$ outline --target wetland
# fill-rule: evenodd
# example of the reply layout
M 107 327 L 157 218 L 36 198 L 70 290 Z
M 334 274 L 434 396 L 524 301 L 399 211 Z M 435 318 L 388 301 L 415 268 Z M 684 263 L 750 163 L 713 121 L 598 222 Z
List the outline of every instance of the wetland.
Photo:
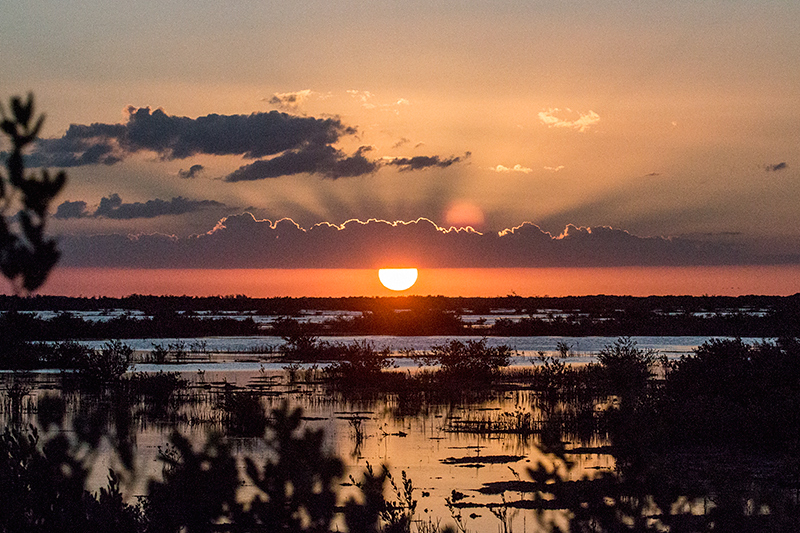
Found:
M 481 314 L 459 313 L 459 335 L 332 334 L 325 326 L 363 317 L 364 311 L 320 309 L 285 315 L 263 315 L 237 310 L 192 310 L 190 320 L 258 323 L 257 335 L 144 336 L 137 338 L 49 338 L 32 328 L 5 343 L 0 401 L 2 424 L 4 531 L 90 530 L 159 531 L 710 531 L 794 531 L 799 527 L 800 346 L 791 336 L 484 336 L 487 324 L 531 318 L 531 311 L 510 307 Z M 70 320 L 74 323 L 147 322 L 158 311 L 104 310 L 16 310 L 3 316 L 17 323 L 38 324 Z M 545 320 L 569 322 L 570 312 L 555 308 L 542 314 Z M 733 315 L 774 316 L 773 309 L 749 308 Z

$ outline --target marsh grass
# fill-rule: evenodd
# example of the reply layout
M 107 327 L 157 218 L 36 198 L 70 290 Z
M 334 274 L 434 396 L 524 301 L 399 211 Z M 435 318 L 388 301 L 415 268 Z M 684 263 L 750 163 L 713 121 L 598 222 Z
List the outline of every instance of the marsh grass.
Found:
M 350 428 L 351 439 L 353 443 L 353 450 L 351 453 L 351 457 L 356 458 L 360 457 L 362 447 L 367 437 L 363 425 L 363 418 L 358 416 L 355 416 L 348 418 L 348 424 Z

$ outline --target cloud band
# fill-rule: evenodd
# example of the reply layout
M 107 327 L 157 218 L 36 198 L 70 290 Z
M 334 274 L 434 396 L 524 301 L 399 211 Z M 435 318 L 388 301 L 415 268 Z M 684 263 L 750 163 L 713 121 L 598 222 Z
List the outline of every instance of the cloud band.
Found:
M 69 266 L 165 268 L 375 268 L 390 265 L 447 268 L 515 267 L 668 266 L 736 264 L 746 260 L 738 250 L 724 245 L 679 238 L 639 237 L 625 231 L 606 227 L 590 228 L 568 226 L 562 234 L 555 236 L 529 223 L 497 233 L 482 234 L 472 230 L 445 230 L 425 218 L 413 222 L 349 221 L 340 226 L 324 223 L 305 229 L 288 219 L 276 221 L 258 220 L 248 213 L 223 218 L 210 232 L 185 238 L 163 235 L 115 235 L 67 237 L 61 240 L 64 253 L 63 264 Z

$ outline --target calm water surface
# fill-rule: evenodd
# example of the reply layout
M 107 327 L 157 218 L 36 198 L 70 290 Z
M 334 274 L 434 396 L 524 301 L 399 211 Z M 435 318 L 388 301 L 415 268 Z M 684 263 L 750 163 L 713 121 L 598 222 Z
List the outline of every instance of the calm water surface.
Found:
M 503 530 L 503 523 L 485 505 L 502 503 L 500 496 L 479 491 L 488 483 L 530 479 L 526 470 L 539 464 L 562 465 L 555 457 L 544 452 L 537 437 L 511 434 L 480 434 L 452 431 L 462 421 L 496 420 L 522 412 L 536 413 L 537 403 L 531 392 L 522 390 L 486 393 L 482 398 L 438 403 L 419 402 L 419 398 L 388 395 L 380 398 L 356 400 L 345 395 L 333 395 L 313 380 L 289 382 L 284 366 L 269 353 L 283 343 L 279 337 L 229 337 L 194 339 L 146 339 L 125 341 L 142 357 L 156 344 L 182 343 L 202 348 L 202 355 L 182 365 L 135 364 L 135 372 L 177 371 L 192 383 L 192 391 L 198 401 L 181 407 L 182 422 L 177 428 L 199 446 L 210 431 L 221 429 L 215 421 L 215 403 L 226 385 L 263 391 L 262 403 L 267 410 L 286 404 L 304 409 L 306 427 L 325 430 L 327 447 L 345 461 L 349 473 L 358 478 L 368 463 L 378 468 L 385 463 L 398 480 L 405 470 L 417 489 L 418 519 L 451 524 L 453 519 L 444 502 L 454 489 L 465 494 L 465 502 L 478 506 L 460 510 L 470 532 Z M 486 341 L 491 345 L 507 344 L 520 352 L 512 364 L 522 366 L 534 364 L 531 359 L 540 351 L 556 355 L 560 342 L 570 346 L 569 362 L 582 363 L 594 360 L 597 352 L 617 339 L 607 337 L 492 337 Z M 130 498 L 145 492 L 147 479 L 160 476 L 161 466 L 157 459 L 159 446 L 163 446 L 176 426 L 142 419 L 133 437 L 136 451 L 136 478 L 127 478 L 126 493 Z M 453 339 L 469 340 L 465 337 L 402 337 L 376 336 L 320 338 L 332 342 L 348 342 L 367 339 L 378 348 L 424 350 Z M 673 358 L 688 353 L 709 337 L 634 337 L 640 348 L 654 349 Z M 614 468 L 614 458 L 606 453 L 578 453 L 570 456 L 575 465 L 562 471 L 567 479 L 576 479 Z M 517 531 L 539 531 L 535 511 L 508 509 L 507 524 Z M 47 388 L 58 388 L 59 374 L 45 373 L 36 378 L 40 386 L 33 391 L 26 405 L 33 406 Z M 112 454 L 102 454 L 94 466 L 92 484 L 104 485 L 108 468 L 117 466 Z M 262 443 L 251 438 L 233 439 L 238 453 L 257 457 L 266 453 Z M 598 437 L 583 439 L 566 436 L 567 448 L 597 447 L 606 443 Z M 397 358 L 400 371 L 417 366 L 411 359 Z M 505 493 L 507 501 L 533 498 L 531 494 Z M 24 415 L 28 421 L 35 422 L 35 409 L 31 408 Z M 347 498 L 351 489 L 342 487 L 342 498 Z M 103 342 L 86 342 L 98 348 Z
M 154 339 L 129 339 L 124 341 L 143 357 L 157 345 L 165 347 L 169 344 L 181 343 L 188 349 L 201 347 L 202 356 L 190 364 L 192 369 L 237 371 L 264 368 L 268 370 L 280 370 L 285 364 L 275 361 L 273 356 L 284 342 L 282 338 L 270 336 L 249 336 L 245 337 L 221 337 Z M 524 366 L 534 364 L 539 351 L 553 356 L 559 354 L 559 344 L 563 343 L 570 347 L 570 355 L 564 360 L 573 363 L 584 363 L 594 361 L 600 350 L 616 341 L 618 337 L 575 337 L 538 336 L 534 337 L 487 337 L 488 346 L 508 345 L 519 353 L 512 358 L 511 365 Z M 453 340 L 468 341 L 478 337 L 458 336 L 376 336 L 319 337 L 320 341 L 345 344 L 357 341 L 369 341 L 378 349 L 388 348 L 399 356 L 394 360 L 399 367 L 414 367 L 418 365 L 411 359 L 401 356 L 400 352 L 404 350 L 424 351 Z M 657 337 L 652 336 L 637 336 L 631 337 L 640 349 L 652 349 L 663 355 L 673 358 L 692 353 L 695 348 L 711 339 L 721 337 L 689 336 Z M 178 371 L 187 369 L 184 365 L 151 365 L 138 363 L 133 369 L 137 371 Z M 101 348 L 107 341 L 85 341 L 84 344 L 93 348 Z M 745 343 L 762 342 L 762 338 L 742 338 Z

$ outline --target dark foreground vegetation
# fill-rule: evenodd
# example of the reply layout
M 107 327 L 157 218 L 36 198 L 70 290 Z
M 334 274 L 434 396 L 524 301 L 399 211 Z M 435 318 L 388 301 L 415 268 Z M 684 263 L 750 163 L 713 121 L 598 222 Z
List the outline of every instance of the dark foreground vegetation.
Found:
M 31 341 L 44 340 L 271 335 L 283 336 L 299 331 L 312 335 L 378 335 L 575 336 L 691 336 L 788 337 L 800 334 L 800 295 L 785 297 L 763 296 L 722 297 L 630 297 L 600 296 L 553 298 L 533 297 L 475 298 L 415 297 L 376 298 L 319 298 L 167 297 L 133 295 L 125 298 L 72 298 L 52 296 L 21 297 L 0 295 L 0 333 L 3 337 Z M 348 315 L 319 319 L 311 322 L 299 320 L 303 314 L 326 311 L 348 311 Z M 81 317 L 78 312 L 124 311 L 106 320 L 89 320 Z M 37 318 L 31 311 L 58 312 L 52 319 Z M 271 318 L 261 325 L 253 319 L 258 316 Z
M 667 360 L 623 337 L 598 353 L 598 362 L 574 367 L 542 353 L 538 365 L 524 369 L 508 369 L 509 349 L 487 347 L 485 340 L 451 341 L 416 357 L 431 368 L 415 373 L 392 371 L 388 354 L 374 349 L 370 343 L 324 344 L 308 338 L 304 349 L 324 350 L 336 362 L 324 368 L 287 365 L 287 377 L 295 388 L 304 382 L 324 387 L 325 394 L 360 402 L 391 395 L 398 416 L 409 416 L 435 403 L 461 404 L 502 391 L 524 391 L 533 401 L 508 413 L 480 412 L 446 421 L 448 431 L 479 433 L 495 437 L 527 439 L 549 454 L 547 461 L 534 462 L 512 482 L 487 483 L 479 490 L 502 498 L 491 510 L 500 519 L 511 509 L 531 509 L 545 530 L 557 530 L 556 511 L 567 514 L 570 531 L 800 531 L 800 344 L 794 338 L 750 345 L 737 340 L 710 341 L 679 360 Z M 134 418 L 174 425 L 177 406 L 192 399 L 187 384 L 171 374 L 123 375 L 127 353 L 124 344 L 113 343 L 96 353 L 88 366 L 116 370 L 79 371 L 66 383 L 83 394 L 103 399 L 70 414 L 62 397 L 45 395 L 37 401 L 38 429 L 11 422 L 0 439 L 0 531 L 354 531 L 441 531 L 445 525 L 414 519 L 419 491 L 409 479 L 395 480 L 387 471 L 370 469 L 349 483 L 360 495 L 342 503 L 337 496 L 344 480 L 342 461 L 325 450 L 320 431 L 303 430 L 302 413 L 285 409 L 265 412 L 258 391 L 220 387 L 214 401 L 218 427 L 199 449 L 177 432 L 160 452 L 164 476 L 150 481 L 147 493 L 134 502 L 121 497 L 120 478 L 132 475 L 130 428 Z M 93 493 L 85 488 L 89 467 L 102 441 L 113 444 L 126 471 L 109 471 L 108 486 Z M 569 476 L 576 453 L 613 454 L 617 470 Z M 469 501 L 455 488 L 447 503 L 457 530 L 468 531 Z M 231 438 L 261 439 L 269 454 L 242 458 L 234 453 Z M 6 386 L 7 412 L 19 412 L 26 392 L 22 377 Z M 243 482 L 257 489 L 243 500 Z M 310 361 L 311 352 L 294 354 Z

